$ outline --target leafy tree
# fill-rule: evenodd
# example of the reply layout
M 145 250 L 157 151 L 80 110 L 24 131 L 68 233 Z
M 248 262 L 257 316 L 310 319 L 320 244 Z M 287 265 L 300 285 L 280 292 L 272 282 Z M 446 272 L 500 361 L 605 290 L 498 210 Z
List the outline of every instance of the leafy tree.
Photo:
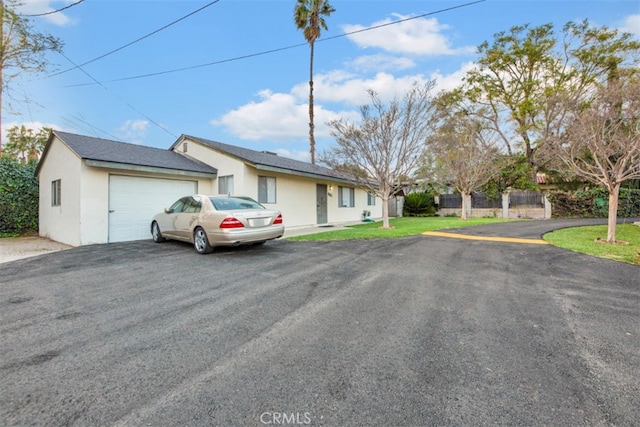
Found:
M 499 173 L 482 187 L 482 191 L 491 199 L 498 199 L 502 194 L 510 189 L 526 190 L 535 191 L 539 189 L 538 183 L 531 178 L 536 173 L 528 162 L 524 154 L 517 153 L 510 156 L 502 154 L 496 160 L 496 164 L 500 170 Z
M 559 145 L 557 154 L 571 172 L 581 178 L 606 188 L 609 193 L 607 242 L 616 242 L 616 225 L 619 196 L 621 185 L 626 181 L 640 178 L 640 79 L 636 76 L 613 78 L 603 87 L 599 88 L 591 102 L 568 100 L 564 102 L 572 112 L 569 123 L 563 133 L 558 138 Z
M 497 33 L 492 42 L 484 42 L 478 48 L 478 66 L 466 75 L 463 86 L 449 93 L 446 99 L 450 108 L 469 114 L 480 120 L 500 138 L 507 154 L 511 155 L 519 151 L 523 152 L 534 173 L 543 165 L 553 160 L 548 154 L 548 143 L 561 131 L 568 113 L 562 108 L 566 106 L 555 101 L 559 93 L 578 99 L 593 89 L 595 83 L 604 81 L 614 76 L 619 68 L 637 63 L 640 45 L 631 35 L 604 27 L 592 28 L 587 21 L 577 23 L 570 22 L 564 26 L 561 43 L 556 38 L 552 23 L 534 27 L 528 25 L 514 26 L 510 30 Z
M 329 4 L 328 0 L 297 0 L 294 12 L 294 19 L 297 29 L 302 30 L 305 38 L 310 46 L 309 99 L 309 129 L 310 153 L 311 163 L 315 165 L 315 147 L 314 122 L 313 74 L 314 48 L 316 39 L 320 37 L 321 29 L 328 30 L 324 17 L 330 16 L 336 10 Z
M 63 43 L 58 39 L 50 35 L 35 32 L 29 20 L 17 14 L 14 9 L 21 4 L 18 0 L 0 0 L 0 20 L 2 24 L 0 31 L 0 117 L 2 112 L 3 95 L 7 94 L 11 98 L 10 86 L 11 82 L 17 75 L 25 73 L 39 73 L 45 71 L 48 63 L 44 55 L 49 51 L 60 51 Z M 0 135 L 0 156 L 2 153 L 2 135 Z
M 491 133 L 482 127 L 482 123 L 469 116 L 462 114 L 453 114 L 448 116 L 435 133 L 428 139 L 428 146 L 435 156 L 439 164 L 439 169 L 444 170 L 448 175 L 447 179 L 462 196 L 461 219 L 467 219 L 467 200 L 469 195 L 480 188 L 499 173 L 499 168 L 497 162 L 499 151 L 495 143 L 491 138 Z M 441 179 L 446 176 L 441 174 Z
M 3 156 L 7 156 L 17 160 L 22 160 L 25 164 L 28 159 L 39 159 L 47 142 L 51 129 L 49 128 L 42 128 L 37 133 L 32 129 L 28 129 L 23 125 L 19 127 L 15 126 L 7 130 L 7 136 L 9 141 L 4 148 Z
M 372 104 L 361 106 L 361 122 L 356 124 L 340 119 L 328 123 L 332 130 L 331 134 L 336 138 L 337 146 L 322 154 L 322 161 L 337 170 L 345 172 L 356 179 L 361 187 L 374 194 L 382 200 L 383 220 L 383 228 L 389 228 L 388 202 L 395 193 L 400 184 L 404 185 L 420 165 L 425 148 L 424 142 L 428 134 L 434 105 L 430 96 L 434 81 L 424 85 L 414 84 L 401 101 L 395 97 L 388 105 L 384 104 L 374 90 L 368 90 Z

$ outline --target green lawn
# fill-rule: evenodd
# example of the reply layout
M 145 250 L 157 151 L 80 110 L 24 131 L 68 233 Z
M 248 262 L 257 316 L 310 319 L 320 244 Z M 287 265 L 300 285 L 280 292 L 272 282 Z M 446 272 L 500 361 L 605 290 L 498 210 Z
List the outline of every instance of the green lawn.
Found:
M 570 250 L 595 256 L 628 263 L 640 265 L 640 227 L 630 224 L 618 224 L 616 228 L 616 240 L 629 242 L 629 245 L 623 245 L 611 244 L 595 241 L 598 238 L 605 240 L 607 235 L 607 225 L 588 226 L 560 229 L 544 235 L 543 239 L 556 246 Z
M 302 241 L 317 241 L 340 240 L 384 238 L 395 238 L 421 234 L 426 231 L 440 230 L 450 228 L 454 228 L 509 221 L 504 219 L 488 218 L 471 218 L 466 220 L 462 220 L 456 217 L 403 217 L 390 219 L 390 224 L 394 229 L 381 229 L 382 222 L 377 222 L 358 224 L 345 229 L 323 232 L 315 234 L 297 236 L 288 238 L 287 240 Z

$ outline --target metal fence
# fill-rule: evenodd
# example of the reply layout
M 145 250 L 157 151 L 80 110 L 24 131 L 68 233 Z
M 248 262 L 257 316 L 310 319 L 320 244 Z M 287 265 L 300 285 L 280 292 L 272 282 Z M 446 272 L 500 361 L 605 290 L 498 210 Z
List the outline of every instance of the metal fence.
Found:
M 544 207 L 543 193 L 538 192 L 530 191 L 518 191 L 509 193 L 509 201 L 510 207 L 528 206 L 533 207 Z
M 440 194 L 439 197 L 439 208 L 461 208 L 462 204 L 462 196 L 459 194 Z
M 513 208 L 524 206 L 533 207 L 544 207 L 543 193 L 531 191 L 513 191 L 509 193 L 509 206 Z M 480 208 L 497 209 L 502 208 L 502 195 L 495 199 L 487 198 L 487 194 L 480 192 L 472 193 L 471 200 L 471 208 Z M 450 208 L 452 209 L 461 208 L 462 204 L 462 198 L 460 194 L 441 194 L 439 197 L 439 208 Z
M 485 193 L 478 192 L 471 195 L 471 208 L 487 208 L 491 209 L 496 208 L 502 208 L 502 196 L 500 195 L 496 198 L 492 199 L 488 198 Z

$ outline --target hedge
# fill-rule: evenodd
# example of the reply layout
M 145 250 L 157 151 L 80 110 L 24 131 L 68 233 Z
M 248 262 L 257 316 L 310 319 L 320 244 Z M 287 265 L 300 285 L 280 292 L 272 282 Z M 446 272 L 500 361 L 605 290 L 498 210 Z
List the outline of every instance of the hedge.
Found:
M 596 188 L 585 191 L 570 192 L 556 191 L 550 193 L 549 198 L 553 207 L 552 212 L 552 216 L 558 218 L 573 218 L 577 217 L 590 218 L 606 218 L 608 215 L 608 207 L 609 195 L 607 190 L 603 188 Z M 640 190 L 635 189 L 621 188 L 618 203 L 618 217 L 640 217 Z
M 8 157 L 0 157 L 0 235 L 14 233 L 23 234 L 38 231 L 39 189 L 38 181 L 35 176 L 36 160 L 25 164 Z

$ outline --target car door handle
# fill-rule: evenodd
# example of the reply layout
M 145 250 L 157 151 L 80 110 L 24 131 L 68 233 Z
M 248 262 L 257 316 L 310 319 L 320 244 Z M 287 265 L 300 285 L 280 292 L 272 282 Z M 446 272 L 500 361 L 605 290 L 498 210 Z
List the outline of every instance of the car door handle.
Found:
M 111 213 L 115 212 L 115 210 L 109 210 L 109 213 Z

